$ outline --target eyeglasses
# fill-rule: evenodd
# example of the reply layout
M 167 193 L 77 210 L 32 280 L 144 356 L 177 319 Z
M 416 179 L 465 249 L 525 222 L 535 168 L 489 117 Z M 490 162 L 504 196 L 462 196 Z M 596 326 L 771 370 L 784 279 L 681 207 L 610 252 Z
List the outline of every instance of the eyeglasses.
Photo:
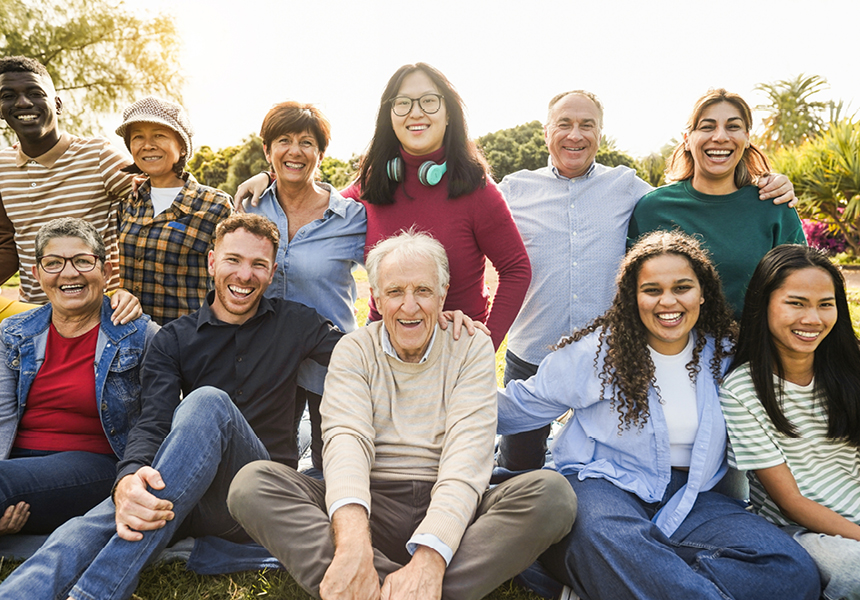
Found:
M 80 273 L 84 273 L 92 271 L 95 267 L 99 259 L 96 255 L 90 254 L 78 254 L 71 257 L 66 257 L 54 255 L 46 255 L 40 258 L 38 262 L 43 271 L 47 273 L 54 274 L 62 272 L 67 262 L 71 262 L 74 269 Z
M 442 102 L 444 98 L 442 95 L 434 93 L 423 94 L 420 98 L 412 98 L 405 96 L 396 96 L 390 100 L 392 110 L 395 115 L 401 117 L 407 116 L 411 112 L 414 102 L 417 102 L 422 111 L 426 114 L 435 114 L 440 110 Z

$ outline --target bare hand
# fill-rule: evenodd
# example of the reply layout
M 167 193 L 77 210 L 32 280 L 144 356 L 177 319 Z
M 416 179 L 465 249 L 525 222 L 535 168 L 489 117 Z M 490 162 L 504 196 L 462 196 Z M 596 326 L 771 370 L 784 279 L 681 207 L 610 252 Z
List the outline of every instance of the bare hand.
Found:
M 768 174 L 759 178 L 758 183 L 760 200 L 765 200 L 773 198 L 773 203 L 777 205 L 787 203 L 789 207 L 794 207 L 798 204 L 798 199 L 795 194 L 793 185 L 786 175 L 780 174 Z
M 0 536 L 18 533 L 27 521 L 30 515 L 29 511 L 30 507 L 26 502 L 22 501 L 14 505 L 9 505 L 0 519 Z
M 138 298 L 126 290 L 122 289 L 118 289 L 111 297 L 111 307 L 113 310 L 111 320 L 115 325 L 120 324 L 125 324 L 143 315 L 141 304 Z
M 132 178 L 132 187 L 131 191 L 133 195 L 136 195 L 138 190 L 143 183 L 147 180 L 147 177 L 143 175 L 137 175 Z
M 374 556 L 370 538 L 367 513 L 364 507 L 356 504 L 348 504 L 337 509 L 332 519 L 335 541 L 335 554 L 320 585 L 320 596 L 322 600 L 379 600 L 380 590 L 378 574 L 373 563 Z
M 446 565 L 444 558 L 437 551 L 425 546 L 419 546 L 408 564 L 387 576 L 381 589 L 381 600 L 440 600 L 442 595 L 442 586 Z
M 249 197 L 251 206 L 255 207 L 258 205 L 260 197 L 270 184 L 270 180 L 268 174 L 260 173 L 241 183 L 237 189 L 234 199 L 237 212 L 245 212 L 243 203 L 247 202 Z
M 148 491 L 148 487 L 157 490 L 164 489 L 165 485 L 158 471 L 145 465 L 136 472 L 121 479 L 116 488 L 114 495 L 114 500 L 116 507 L 116 526 L 119 537 L 128 541 L 139 541 L 143 539 L 142 531 L 154 530 L 164 527 L 166 523 L 174 518 L 173 504 L 166 500 L 158 498 Z
M 441 329 L 446 330 L 448 326 L 449 321 L 453 322 L 453 338 L 458 341 L 463 327 L 465 327 L 468 334 L 471 336 L 475 334 L 476 329 L 479 329 L 489 336 L 491 331 L 480 321 L 475 321 L 458 309 L 454 311 L 445 311 L 441 312 L 438 321 Z

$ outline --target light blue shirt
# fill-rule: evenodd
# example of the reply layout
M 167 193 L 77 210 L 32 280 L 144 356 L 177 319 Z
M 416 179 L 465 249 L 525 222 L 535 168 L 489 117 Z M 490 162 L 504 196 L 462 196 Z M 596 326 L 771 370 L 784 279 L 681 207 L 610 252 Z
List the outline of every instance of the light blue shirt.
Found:
M 357 294 L 352 272 L 355 267 L 363 264 L 367 222 L 365 208 L 361 203 L 343 197 L 337 190 L 325 183 L 316 184 L 330 192 L 329 205 L 322 218 L 307 224 L 298 230 L 292 240 L 288 240 L 288 219 L 276 196 L 276 182 L 262 194 L 257 207 L 247 206 L 246 211 L 267 217 L 277 225 L 281 238 L 276 258 L 277 268 L 272 284 L 268 287 L 265 296 L 292 300 L 309 306 L 334 323 L 338 328 L 347 333 L 356 329 L 355 305 Z M 298 373 L 299 385 L 316 393 L 321 394 L 326 369 L 313 361 L 304 361 Z
M 650 503 L 661 501 L 671 477 L 671 459 L 668 429 L 662 405 L 653 386 L 648 390 L 650 417 L 640 431 L 633 427 L 619 435 L 618 410 L 611 405 L 611 390 L 607 389 L 605 398 L 601 399 L 600 375 L 607 346 L 604 342 L 596 367 L 599 330 L 547 356 L 541 363 L 535 376 L 525 381 L 513 380 L 498 395 L 498 432 L 503 435 L 538 429 L 572 408 L 573 414 L 555 439 L 552 450 L 556 469 L 565 476 L 575 475 L 581 480 L 588 478 L 602 478 Z M 689 513 L 699 492 L 709 490 L 721 480 L 727 470 L 726 453 L 727 433 L 719 402 L 718 385 L 712 376 L 710 363 L 714 354 L 714 340 L 709 338 L 700 356 L 696 388 L 698 428 L 693 445 L 687 483 L 673 495 L 652 520 L 668 537 L 677 529 Z M 729 359 L 725 359 L 721 368 L 727 369 Z
M 615 292 L 615 277 L 625 250 L 628 225 L 633 209 L 640 198 L 653 189 L 631 169 L 621 166 L 612 168 L 595 163 L 584 176 L 572 179 L 561 176 L 554 166 L 550 166 L 533 171 L 523 170 L 504 177 L 499 186 L 512 212 L 514 220 L 522 236 L 532 267 L 532 278 L 521 309 L 508 334 L 508 349 L 519 358 L 531 364 L 539 364 L 559 339 L 586 325 L 609 308 Z

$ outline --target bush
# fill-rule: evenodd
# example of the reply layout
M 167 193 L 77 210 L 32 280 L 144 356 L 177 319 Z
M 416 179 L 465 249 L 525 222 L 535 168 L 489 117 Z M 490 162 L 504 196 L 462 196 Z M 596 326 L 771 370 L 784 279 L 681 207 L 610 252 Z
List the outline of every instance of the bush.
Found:
M 831 256 L 845 252 L 847 244 L 843 236 L 838 232 L 833 232 L 824 222 L 808 219 L 803 219 L 802 224 L 807 243 L 811 246 L 827 252 Z

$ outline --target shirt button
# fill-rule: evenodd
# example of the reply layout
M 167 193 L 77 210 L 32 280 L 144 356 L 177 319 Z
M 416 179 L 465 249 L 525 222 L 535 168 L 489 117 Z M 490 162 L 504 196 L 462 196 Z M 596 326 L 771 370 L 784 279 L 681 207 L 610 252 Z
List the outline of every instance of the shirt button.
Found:
M 31 188 L 33 188 L 37 186 L 37 183 L 33 182 L 30 185 Z
M 242 360 L 242 357 L 237 357 L 237 362 L 242 362 L 243 358 Z
M 115 428 L 111 428 L 110 433 L 111 435 L 115 435 L 116 433 L 116 432 Z
M 577 231 L 573 230 L 575 231 L 572 231 L 572 235 L 576 236 L 577 235 Z
M 239 390 L 236 392 L 238 396 L 241 396 L 243 393 L 243 391 L 241 390 Z
M 574 294 L 573 297 L 574 300 L 578 299 L 578 295 L 576 294 Z
M 101 407 L 102 411 L 106 411 L 108 407 L 106 402 L 103 402 L 101 405 Z
M 37 161 L 33 160 L 31 160 L 29 164 L 34 165 L 38 164 L 37 163 Z
M 576 267 L 578 263 L 577 262 L 573 262 L 573 266 Z

